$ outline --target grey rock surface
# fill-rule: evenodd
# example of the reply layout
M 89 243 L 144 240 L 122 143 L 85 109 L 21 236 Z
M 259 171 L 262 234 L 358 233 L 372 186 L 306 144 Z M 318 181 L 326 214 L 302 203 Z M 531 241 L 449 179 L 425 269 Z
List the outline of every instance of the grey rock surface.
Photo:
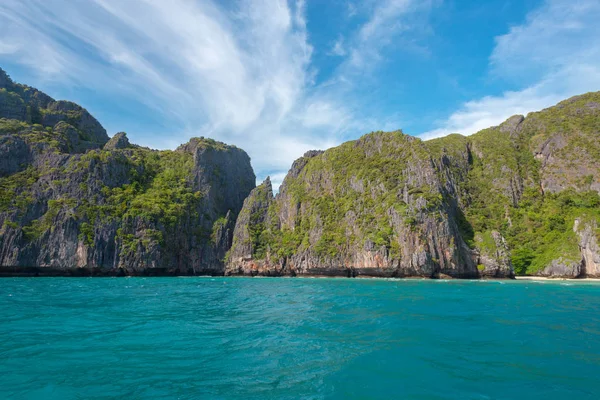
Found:
M 0 275 L 224 275 L 224 259 L 231 246 L 235 221 L 245 199 L 254 187 L 256 179 L 247 154 L 238 148 L 208 139 L 195 138 L 175 151 L 155 151 L 130 144 L 124 133 L 119 133 L 109 140 L 105 130 L 86 110 L 74 103 L 54 100 L 35 89 L 14 83 L 0 69 L 0 88 L 11 95 L 10 102 L 0 97 L 0 109 L 4 112 L 0 127 Z M 37 122 L 32 122 L 29 110 L 37 108 L 39 112 L 33 114 Z M 28 115 L 23 115 L 21 104 L 27 104 Z

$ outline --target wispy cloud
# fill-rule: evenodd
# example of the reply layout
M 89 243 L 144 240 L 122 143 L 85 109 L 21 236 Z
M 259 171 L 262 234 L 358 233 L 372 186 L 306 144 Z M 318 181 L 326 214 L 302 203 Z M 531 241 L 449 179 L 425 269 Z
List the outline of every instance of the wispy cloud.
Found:
M 428 25 L 424 18 L 428 15 L 432 8 L 437 2 L 433 0 L 383 0 L 372 3 L 370 18 L 361 26 L 356 35 L 349 53 L 349 67 L 353 68 L 364 69 L 381 61 L 383 49 L 393 43 L 397 44 L 406 44 L 408 39 L 403 40 L 402 33 L 428 30 Z
M 498 96 L 490 96 L 468 102 L 455 112 L 446 121 L 441 121 L 438 128 L 425 133 L 419 136 L 426 139 L 443 136 L 455 132 L 471 134 L 490 126 L 498 125 L 512 115 L 536 111 L 552 105 L 565 98 L 591 91 L 600 90 L 600 40 L 600 3 L 595 0 L 564 1 L 558 0 L 549 0 L 543 6 L 529 14 L 525 23 L 514 27 L 506 34 L 496 38 L 496 45 L 490 57 L 490 73 L 493 78 L 506 80 L 515 84 L 534 82 L 516 91 L 507 91 Z
M 357 7 L 355 3 L 352 2 L 348 2 L 346 6 L 348 18 L 349 16 L 350 18 L 356 16 L 358 13 Z
M 343 37 L 340 36 L 333 44 L 329 53 L 330 55 L 337 56 L 344 56 L 348 53 L 347 52 L 345 48 L 344 41 Z
M 334 129 L 340 121 L 326 116 L 327 111 L 336 116 L 343 112 L 343 106 L 320 101 L 313 105 L 308 94 L 312 84 L 310 65 L 312 49 L 307 39 L 303 0 L 294 2 L 261 0 L 238 3 L 234 10 L 225 10 L 212 2 L 134 0 L 119 2 L 100 0 L 85 2 L 7 0 L 0 5 L 1 54 L 10 54 L 11 59 L 35 69 L 47 79 L 63 81 L 67 84 L 108 91 L 128 96 L 145 104 L 176 123 L 178 135 L 169 138 L 149 137 L 140 132 L 133 134 L 134 140 L 153 147 L 168 147 L 193 135 L 210 135 L 249 149 L 255 166 L 260 172 L 287 168 L 303 149 L 326 146 L 332 141 L 323 139 L 323 135 L 313 135 L 307 129 L 316 125 L 329 129 L 328 122 L 335 121 Z M 317 108 L 316 121 L 305 111 Z M 305 124 L 289 130 L 291 122 Z
M 356 14 L 358 9 L 366 12 L 366 23 L 334 45 L 333 52 L 343 58 L 339 69 L 328 82 L 315 85 L 316 69 L 312 62 L 313 49 L 307 30 L 305 3 L 301 0 L 266 0 L 236 1 L 226 7 L 217 0 L 147 0 L 66 2 L 62 0 L 5 0 L 0 3 L 0 59 L 25 66 L 46 80 L 73 87 L 97 91 L 124 102 L 136 102 L 152 110 L 155 118 L 165 122 L 163 127 L 152 134 L 141 131 L 129 132 L 133 142 L 156 148 L 171 148 L 193 136 L 208 136 L 237 145 L 249 152 L 260 180 L 269 173 L 277 177 L 286 172 L 294 159 L 311 149 L 323 149 L 340 143 L 350 131 L 369 131 L 385 125 L 389 118 L 376 121 L 357 112 L 362 104 L 350 95 L 354 82 L 363 78 L 368 57 L 370 69 L 383 59 L 379 53 L 395 36 L 408 29 L 410 15 L 427 8 L 421 0 L 390 0 L 348 4 L 348 14 Z
M 147 0 L 67 2 L 63 0 L 3 0 L 0 4 L 0 60 L 23 66 L 45 80 L 75 89 L 94 91 L 123 104 L 151 112 L 142 113 L 138 118 L 151 118 L 158 126 L 152 133 L 139 129 L 129 132 L 133 142 L 156 148 L 172 148 L 194 136 L 208 136 L 242 147 L 250 154 L 259 179 L 272 174 L 275 187 L 294 159 L 311 149 L 324 149 L 366 131 L 401 128 L 402 110 L 377 114 L 368 97 L 381 82 L 377 80 L 377 70 L 392 53 L 403 52 L 427 56 L 429 49 L 420 43 L 432 33 L 428 20 L 431 11 L 442 0 L 377 0 L 349 1 L 345 10 L 354 30 L 334 33 L 336 40 L 322 51 L 336 56 L 337 67 L 325 82 L 319 82 L 306 20 L 305 0 L 233 0 L 227 3 L 215 0 Z M 468 101 L 422 136 L 428 139 L 454 132 L 469 134 L 501 122 L 511 115 L 541 109 L 572 95 L 600 88 L 600 3 L 595 0 L 549 0 L 529 15 L 525 22 L 497 38 L 489 60 L 489 77 L 520 89 Z

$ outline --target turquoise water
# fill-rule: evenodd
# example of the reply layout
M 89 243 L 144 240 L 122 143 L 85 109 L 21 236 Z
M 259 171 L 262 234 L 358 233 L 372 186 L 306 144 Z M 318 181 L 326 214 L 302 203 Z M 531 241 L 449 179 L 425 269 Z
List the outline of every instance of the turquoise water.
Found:
M 554 282 L 442 281 L 410 281 L 342 279 L 176 278 L 13 278 L 0 280 L 0 399 L 329 399 L 372 399 L 395 398 L 426 399 L 600 399 L 600 284 Z

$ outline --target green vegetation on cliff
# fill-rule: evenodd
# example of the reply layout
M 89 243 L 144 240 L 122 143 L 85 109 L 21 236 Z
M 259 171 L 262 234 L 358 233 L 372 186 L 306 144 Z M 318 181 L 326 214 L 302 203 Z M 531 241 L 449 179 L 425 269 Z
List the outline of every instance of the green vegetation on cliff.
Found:
M 371 262 L 385 264 L 412 263 L 413 251 L 424 252 L 424 246 L 434 227 L 427 225 L 441 223 L 440 229 L 445 229 L 442 222 L 450 209 L 445 200 L 432 162 L 427 149 L 423 142 L 399 131 L 391 132 L 375 132 L 323 152 L 310 152 L 295 162 L 280 189 L 279 195 L 272 201 L 267 200 L 262 185 L 255 189 L 245 204 L 237 224 L 230 262 L 250 256 L 258 260 L 268 259 L 283 266 L 292 258 L 304 263 L 347 263 L 352 254 L 368 254 L 371 250 L 382 253 Z M 445 265 L 441 258 L 454 258 L 449 252 L 424 260 L 433 265 Z M 444 237 L 439 241 L 451 244 L 454 237 Z M 407 245 L 406 241 L 409 235 L 415 242 Z
M 396 237 L 391 220 L 390 210 L 394 210 L 408 228 L 414 224 L 419 213 L 434 210 L 441 204 L 442 199 L 436 187 L 425 178 L 421 181 L 411 181 L 408 176 L 401 175 L 401 171 L 429 161 L 426 149 L 420 141 L 398 131 L 394 132 L 373 132 L 355 141 L 347 142 L 322 154 L 310 158 L 296 177 L 287 177 L 282 187 L 282 193 L 296 203 L 300 203 L 311 211 L 300 214 L 292 224 L 284 224 L 280 232 L 276 231 L 266 235 L 268 244 L 262 243 L 261 248 L 269 246 L 276 255 L 288 255 L 297 249 L 306 249 L 312 245 L 318 255 L 334 257 L 353 246 L 362 248 L 368 243 L 388 248 L 393 256 L 399 256 Z M 409 197 L 423 200 L 423 207 L 409 207 L 404 199 Z M 310 233 L 316 231 L 323 233 L 315 243 L 311 242 Z
M 158 226 L 168 231 L 174 229 L 177 223 L 184 217 L 192 219 L 198 217 L 196 210 L 203 193 L 193 190 L 191 181 L 193 166 L 193 159 L 191 154 L 183 152 L 163 151 L 155 151 L 137 148 L 138 149 L 116 151 L 94 150 L 87 153 L 79 160 L 76 168 L 90 170 L 90 163 L 121 163 L 127 170 L 127 183 L 116 187 L 103 186 L 100 191 L 103 200 L 83 201 L 76 211 L 83 218 L 84 224 L 80 238 L 86 240 L 86 244 L 92 246 L 92 233 L 98 223 L 116 222 L 125 227 L 133 222 Z M 124 249 L 135 248 L 134 244 L 143 240 L 130 233 L 126 233 L 128 229 L 120 229 L 119 236 L 123 242 Z M 148 231 L 149 238 L 163 244 L 163 235 L 161 231 Z M 82 189 L 86 191 L 90 189 L 83 184 Z
M 514 117 L 499 127 L 487 129 L 468 137 L 453 135 L 426 142 L 435 157 L 447 156 L 453 161 L 448 168 L 454 176 L 466 173 L 466 179 L 457 179 L 462 196 L 465 216 L 473 232 L 464 239 L 473 247 L 475 235 L 489 234 L 492 229 L 499 232 L 507 239 L 511 252 L 513 265 L 517 274 L 535 274 L 559 258 L 574 262 L 580 259 L 578 235 L 573 229 L 576 218 L 585 218 L 600 221 L 600 139 L 600 93 L 590 93 L 564 101 L 554 107 L 528 115 L 525 119 Z M 460 162 L 469 158 L 469 163 Z
M 284 266 L 289 261 L 305 263 L 317 257 L 322 262 L 349 262 L 350 258 L 364 259 L 375 251 L 378 265 L 397 265 L 395 260 L 407 263 L 407 268 L 413 268 L 414 262 L 435 267 L 471 257 L 479 274 L 489 274 L 488 269 L 503 265 L 521 274 L 535 274 L 551 265 L 581 264 L 580 235 L 575 228 L 576 220 L 589 222 L 592 227 L 600 220 L 600 93 L 591 93 L 562 102 L 554 107 L 523 117 L 515 115 L 499 126 L 487 129 L 468 137 L 457 134 L 425 142 L 398 132 L 375 132 L 323 152 L 311 152 L 295 162 L 281 187 L 280 193 L 267 209 L 257 207 L 246 224 L 250 232 L 252 256 L 255 260 L 274 259 Z M 421 261 L 405 261 L 424 251 Z M 461 240 L 470 251 L 470 255 L 462 249 Z M 436 241 L 446 248 L 438 250 Z M 233 254 L 238 254 L 234 239 Z
M 234 271 L 263 268 L 262 273 L 313 273 L 323 266 L 336 273 L 372 268 L 394 276 L 418 275 L 422 276 L 493 277 L 512 276 L 512 267 L 519 274 L 576 274 L 584 270 L 583 247 L 591 263 L 598 256 L 597 241 L 600 218 L 600 92 L 578 96 L 526 117 L 514 116 L 502 124 L 466 137 L 456 134 L 426 142 L 399 132 L 374 132 L 326 151 L 311 151 L 295 162 L 275 198 L 269 179 L 253 190 L 255 178 L 248 156 L 240 149 L 206 138 L 194 138 L 174 151 L 156 151 L 130 144 L 124 132 L 109 139 L 104 129 L 84 108 L 66 101 L 57 101 L 34 89 L 11 81 L 0 69 L 0 257 L 0 265 L 74 265 L 118 269 L 156 267 L 161 263 L 177 272 L 196 273 L 206 267 L 210 273 L 223 273 L 225 253 Z
M 208 138 L 195 138 L 174 151 L 157 151 L 130 144 L 125 133 L 117 133 L 110 141 L 103 127 L 82 107 L 67 101 L 56 101 L 35 89 L 15 83 L 0 68 L 0 266 L 49 266 L 66 269 L 78 266 L 122 273 L 139 273 L 150 268 L 161 268 L 177 273 L 217 272 L 223 269 L 223 258 L 230 245 L 234 220 L 240 210 L 243 200 L 256 183 L 248 156 L 240 149 Z
M 600 197 L 596 191 L 576 192 L 572 189 L 556 194 L 548 194 L 542 197 L 538 195 L 531 198 L 524 196 L 519 206 L 511 210 L 511 224 L 504 229 L 507 239 L 511 245 L 513 258 L 512 259 L 516 272 L 521 274 L 538 272 L 555 260 L 561 257 L 567 260 L 575 262 L 579 261 L 581 257 L 579 250 L 579 238 L 574 230 L 574 226 L 576 218 L 600 220 Z
M 173 239 L 185 233 L 185 240 L 196 246 L 222 246 L 221 237 L 216 236 L 227 223 L 227 211 L 238 212 L 212 204 L 214 200 L 208 199 L 210 187 L 195 184 L 195 165 L 193 148 L 227 154 L 231 147 L 209 139 L 194 139 L 192 148 L 187 147 L 176 151 L 157 151 L 129 145 L 108 150 L 99 148 L 65 158 L 69 138 L 51 129 L 39 129 L 27 124 L 10 123 L 10 138 L 3 142 L 10 147 L 20 139 L 37 160 L 47 159 L 21 171 L 0 176 L 0 213 L 6 213 L 3 217 L 3 227 L 23 230 L 24 243 L 32 244 L 51 235 L 57 224 L 72 219 L 76 221 L 78 239 L 91 251 L 98 245 L 99 236 L 108 230 L 112 230 L 119 249 L 118 257 L 133 257 L 142 252 L 150 252 L 153 248 L 180 246 L 185 247 L 185 243 Z M 216 166 L 209 177 L 208 184 L 221 184 L 221 171 Z M 32 207 L 39 211 L 34 214 L 29 211 Z

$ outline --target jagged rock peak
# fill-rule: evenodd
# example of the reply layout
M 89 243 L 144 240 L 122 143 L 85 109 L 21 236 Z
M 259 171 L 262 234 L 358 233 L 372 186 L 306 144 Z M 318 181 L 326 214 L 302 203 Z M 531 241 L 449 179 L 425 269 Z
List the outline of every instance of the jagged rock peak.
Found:
M 303 156 L 303 158 L 311 158 L 319 155 L 323 153 L 325 151 L 319 150 L 310 150 L 306 152 L 305 152 Z
M 499 130 L 504 133 L 511 133 L 516 132 L 519 127 L 524 120 L 526 118 L 522 115 L 513 115 L 505 121 L 499 126 Z
M 99 147 L 103 146 L 109 139 L 105 129 L 86 109 L 72 102 L 66 101 L 56 101 L 51 97 L 32 87 L 13 82 L 5 71 L 0 68 L 0 88 L 4 90 L 0 91 L 0 118 L 14 119 L 29 124 L 37 124 L 47 127 L 52 128 L 62 121 L 67 122 L 79 131 L 82 140 L 92 143 Z
M 124 149 L 130 147 L 131 145 L 127 137 L 125 132 L 120 132 L 116 134 L 105 144 L 104 148 L 105 150 L 122 149 Z
M 286 177 L 296 177 L 302 170 L 305 167 L 309 160 L 320 155 L 324 153 L 324 151 L 318 150 L 312 150 L 305 152 L 303 156 L 295 160 L 292 165 Z M 284 183 L 282 186 L 285 186 L 285 180 Z
M 271 176 L 267 176 L 261 185 L 262 186 L 266 187 L 271 193 L 272 191 L 272 183 L 270 177 Z
M 254 253 L 258 252 L 263 255 L 268 254 L 268 249 L 260 244 L 260 240 L 255 234 L 270 222 L 268 212 L 269 208 L 274 201 L 270 177 L 267 177 L 262 184 L 253 189 L 245 200 L 241 211 L 236 222 L 233 234 L 232 246 L 229 253 L 229 262 L 225 272 L 227 275 L 248 274 L 252 274 L 251 270 L 252 266 L 247 265 L 246 261 L 252 258 Z
M 202 136 L 203 137 L 195 137 L 191 138 L 188 142 L 179 146 L 176 151 L 193 153 L 199 149 L 209 149 L 222 150 L 237 149 L 237 146 L 227 144 L 210 138 L 206 138 Z

